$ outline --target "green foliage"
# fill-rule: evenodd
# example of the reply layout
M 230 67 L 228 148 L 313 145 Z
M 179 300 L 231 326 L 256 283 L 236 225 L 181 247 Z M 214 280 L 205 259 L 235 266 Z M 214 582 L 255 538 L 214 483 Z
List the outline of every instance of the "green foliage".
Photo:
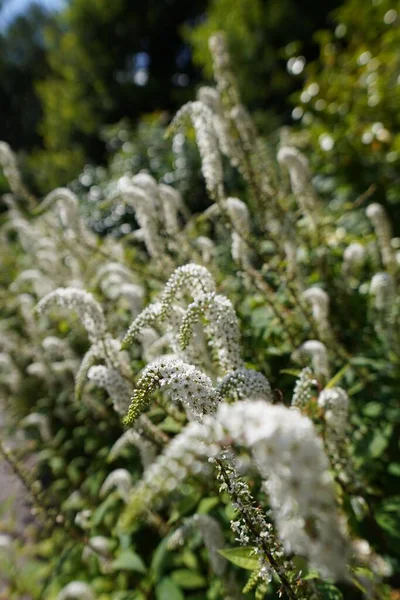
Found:
M 341 185 L 344 191 L 352 189 L 361 194 L 373 185 L 375 198 L 390 204 L 399 204 L 400 123 L 399 118 L 400 88 L 398 79 L 400 68 L 398 49 L 400 41 L 399 2 L 391 0 L 374 1 L 349 0 L 333 13 L 335 24 L 334 31 L 323 30 L 314 36 L 320 47 L 320 58 L 309 63 L 305 70 L 306 78 L 302 92 L 295 96 L 296 107 L 292 115 L 304 125 L 307 139 L 314 149 L 314 166 L 318 173 L 334 177 L 335 185 Z

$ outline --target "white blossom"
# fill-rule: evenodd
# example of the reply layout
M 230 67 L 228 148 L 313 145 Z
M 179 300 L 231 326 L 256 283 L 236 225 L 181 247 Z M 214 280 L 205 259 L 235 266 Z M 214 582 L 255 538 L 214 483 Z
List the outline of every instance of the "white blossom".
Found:
M 131 394 L 131 390 L 128 383 L 117 370 L 101 365 L 97 365 L 89 367 L 88 374 L 89 380 L 93 381 L 97 386 L 105 389 L 112 400 L 116 412 L 121 415 L 125 414 L 129 406 L 129 401 Z
M 143 468 L 147 468 L 154 460 L 157 453 L 156 446 L 142 435 L 138 432 L 141 430 L 140 426 L 141 422 L 139 417 L 138 426 L 139 431 L 135 431 L 134 429 L 127 429 L 118 439 L 111 448 L 107 458 L 108 462 L 112 462 L 119 457 L 123 450 L 125 448 L 130 445 L 135 446 L 139 452 Z
M 96 600 L 95 595 L 91 588 L 87 583 L 80 581 L 72 581 L 61 590 L 57 597 L 57 600 Z
M 383 206 L 377 203 L 371 203 L 366 210 L 367 216 L 373 224 L 379 245 L 383 264 L 385 268 L 393 268 L 396 263 L 394 253 L 391 245 L 392 231 L 391 225 L 385 210 Z
M 175 130 L 189 119 L 191 122 L 195 131 L 197 145 L 200 153 L 202 164 L 202 173 L 204 177 L 207 189 L 212 199 L 216 201 L 223 197 L 223 167 L 219 147 L 218 139 L 213 120 L 213 112 L 202 102 L 196 101 L 185 104 L 176 114 L 171 124 L 171 131 Z
M 114 488 L 116 488 L 121 499 L 126 503 L 128 500 L 132 486 L 132 478 L 130 473 L 126 469 L 120 468 L 113 471 L 107 476 L 100 489 L 100 497 L 104 497 L 106 495 Z
M 300 354 L 305 354 L 311 358 L 313 370 L 317 377 L 321 377 L 324 379 L 329 379 L 330 373 L 328 354 L 326 346 L 321 342 L 317 340 L 307 340 L 299 349 Z
M 40 300 L 35 310 L 42 315 L 54 305 L 70 310 L 76 311 L 90 338 L 93 342 L 103 338 L 106 334 L 106 325 L 103 311 L 100 305 L 91 294 L 80 289 L 69 287 L 71 288 L 58 288 Z
M 388 311 L 392 305 L 394 299 L 395 291 L 393 278 L 387 272 L 379 272 L 374 275 L 371 281 L 370 288 L 370 293 L 375 297 L 375 306 L 378 311 Z
M 243 401 L 233 405 L 221 404 L 216 414 L 204 417 L 203 423 L 190 423 L 182 433 L 174 438 L 160 457 L 145 473 L 142 481 L 134 492 L 121 522 L 126 526 L 154 501 L 176 488 L 189 473 L 196 472 L 198 462 L 219 455 L 222 446 L 229 444 L 231 440 L 250 449 L 266 486 L 278 532 L 287 551 L 307 556 L 313 566 L 319 569 L 324 576 L 343 577 L 346 566 L 346 544 L 341 532 L 335 506 L 332 478 L 329 471 L 329 463 L 312 422 L 297 411 L 281 406 L 270 405 L 262 401 Z
M 366 254 L 365 247 L 357 242 L 353 242 L 346 248 L 343 254 L 343 269 L 345 273 L 352 273 L 356 272 L 363 264 L 365 260 Z
M 242 399 L 246 398 L 250 400 L 255 399 L 262 399 L 268 402 L 273 402 L 273 397 L 271 387 L 265 376 L 261 373 L 255 370 L 242 367 L 229 373 L 218 383 L 217 390 L 221 396 L 231 396 L 237 399 Z
M 314 286 L 304 291 L 303 296 L 311 305 L 312 313 L 316 323 L 319 335 L 323 338 L 327 337 L 330 333 L 330 327 L 328 319 L 329 315 L 329 297 L 327 293 L 319 287 Z
M 292 190 L 301 210 L 312 219 L 318 204 L 317 197 L 311 181 L 311 174 L 307 159 L 295 148 L 288 146 L 282 146 L 279 151 L 277 157 L 279 163 L 288 169 Z
M 219 401 L 219 397 L 213 386 L 210 378 L 192 365 L 186 363 L 179 359 L 172 357 L 161 357 L 145 367 L 134 391 L 130 406 L 125 420 L 125 424 L 131 425 L 148 406 L 152 394 L 159 388 L 166 388 L 167 396 L 174 402 L 181 401 L 192 418 L 201 419 L 204 414 L 214 412 Z

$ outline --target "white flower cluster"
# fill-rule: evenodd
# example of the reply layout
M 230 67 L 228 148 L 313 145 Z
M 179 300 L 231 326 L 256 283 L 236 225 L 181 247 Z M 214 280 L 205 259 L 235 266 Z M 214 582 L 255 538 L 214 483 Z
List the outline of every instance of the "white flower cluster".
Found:
M 205 329 L 209 345 L 222 372 L 226 373 L 239 368 L 244 364 L 241 358 L 240 334 L 239 327 L 235 311 L 229 299 L 224 296 L 213 293 L 201 294 L 193 303 L 189 305 L 182 319 L 179 336 L 182 349 L 185 349 L 189 343 L 192 335 L 193 327 L 202 314 L 206 321 L 206 327 Z
M 303 296 L 311 305 L 312 313 L 316 323 L 319 334 L 323 340 L 330 334 L 330 327 L 328 319 L 329 313 L 329 297 L 326 292 L 317 286 L 309 288 L 303 292 Z
M 377 203 L 371 203 L 366 210 L 367 216 L 373 224 L 378 241 L 383 265 L 389 269 L 394 268 L 396 262 L 393 250 L 391 245 L 392 231 L 390 222 L 383 206 Z
M 112 462 L 120 456 L 126 446 L 132 445 L 136 447 L 139 453 L 143 468 L 145 469 L 153 463 L 157 453 L 157 448 L 152 442 L 144 437 L 140 432 L 143 432 L 143 421 L 146 417 L 142 416 L 138 421 L 137 431 L 130 429 L 126 430 L 114 444 L 110 450 L 107 458 L 108 462 Z
M 57 600 L 95 600 L 95 595 L 91 587 L 87 583 L 80 581 L 72 581 L 61 590 L 57 597 Z
M 177 487 L 188 474 L 197 471 L 204 459 L 217 457 L 224 445 L 234 442 L 250 449 L 267 489 L 278 532 L 286 551 L 306 556 L 322 574 L 338 578 L 344 576 L 346 560 L 346 544 L 340 530 L 336 509 L 328 459 L 324 453 L 322 443 L 316 434 L 312 422 L 298 412 L 282 406 L 271 406 L 262 401 L 245 401 L 233 405 L 221 404 L 216 415 L 205 417 L 202 423 L 190 423 L 180 435 L 174 438 L 165 451 L 145 473 L 142 481 L 134 492 L 121 522 L 127 527 L 149 505 Z
M 186 519 L 185 518 L 183 525 L 176 530 L 169 539 L 168 544 L 170 550 L 182 545 L 193 529 L 198 529 L 202 537 L 204 543 L 209 553 L 211 567 L 216 574 L 222 576 L 227 566 L 227 561 L 217 552 L 224 547 L 224 538 L 223 533 L 218 521 L 208 515 L 202 514 L 196 514 Z
M 22 181 L 18 167 L 16 157 L 13 151 L 7 142 L 0 141 L 0 165 L 13 193 L 21 196 L 28 200 L 31 209 L 34 204 L 33 198 L 29 193 Z
M 71 310 L 76 311 L 89 336 L 89 339 L 93 342 L 100 340 L 106 335 L 106 325 L 103 311 L 99 303 L 93 297 L 90 293 L 77 288 L 58 288 L 40 300 L 36 308 L 37 313 L 43 314 L 54 305 Z
M 291 405 L 301 410 L 306 408 L 311 399 L 315 393 L 315 390 L 317 383 L 310 368 L 306 366 L 301 372 L 296 382 L 294 389 Z
M 94 366 L 91 366 L 88 371 L 88 378 L 95 383 L 98 387 L 106 389 L 113 402 L 114 408 L 117 413 L 122 416 L 127 412 L 129 406 L 131 391 L 129 384 L 121 375 L 118 370 L 101 365 Z
M 115 300 L 119 298 L 125 298 L 127 303 L 133 314 L 134 317 L 143 309 L 144 291 L 144 287 L 133 281 L 132 272 L 122 264 L 115 262 L 110 262 L 101 266 L 96 275 L 94 284 L 98 284 L 103 294 L 111 300 Z
M 132 487 L 132 477 L 130 473 L 126 469 L 120 468 L 115 470 L 108 474 L 101 487 L 99 493 L 101 498 L 105 496 L 114 488 L 116 488 L 119 495 L 122 500 L 126 503 L 128 502 L 130 494 Z
M 250 233 L 250 217 L 248 209 L 244 202 L 237 198 L 229 197 L 226 201 L 227 212 L 232 224 L 233 229 L 232 234 L 232 241 L 231 252 L 233 260 L 239 264 L 248 264 L 248 247 L 246 240 Z
M 126 176 L 122 177 L 118 182 L 118 188 L 117 195 L 122 197 L 123 202 L 130 205 L 134 208 L 137 221 L 140 227 L 140 231 L 144 241 L 147 251 L 151 257 L 160 257 L 165 251 L 165 244 L 163 239 L 160 234 L 161 232 L 160 222 L 158 214 L 158 205 L 154 200 L 154 195 L 148 195 L 149 185 L 138 186 L 141 180 L 137 181 L 140 174 L 136 176 L 136 185 Z
M 366 254 L 365 247 L 357 242 L 353 242 L 347 246 L 343 254 L 343 269 L 344 273 L 350 273 L 352 274 L 357 273 L 360 268 L 363 264 L 365 260 Z
M 393 277 L 388 273 L 384 272 L 380 272 L 373 275 L 370 285 L 370 293 L 375 297 L 375 306 L 377 310 L 383 313 L 385 312 L 389 312 L 393 303 L 395 295 L 395 287 Z
M 308 340 L 303 343 L 299 349 L 300 356 L 305 355 L 311 358 L 313 370 L 317 378 L 321 378 L 324 380 L 329 380 L 330 374 L 328 352 L 325 344 L 317 340 Z
M 56 188 L 47 195 L 40 204 L 40 205 L 36 207 L 34 213 L 37 215 L 41 214 L 45 212 L 54 205 L 57 207 L 59 217 L 63 227 L 71 229 L 76 235 L 83 234 L 84 232 L 79 215 L 79 201 L 75 194 L 67 188 Z
M 282 146 L 277 154 L 278 162 L 288 170 L 293 193 L 303 213 L 308 216 L 313 220 L 313 216 L 318 204 L 317 196 L 311 181 L 311 175 L 307 159 L 295 148 L 288 146 Z
M 182 401 L 190 418 L 201 419 L 204 414 L 214 412 L 220 399 L 213 387 L 211 379 L 192 365 L 186 363 L 174 357 L 161 357 L 145 367 L 135 389 L 129 409 L 124 421 L 126 425 L 132 425 L 141 414 L 148 406 L 152 394 L 159 388 L 166 388 L 167 393 L 172 402 Z
M 242 367 L 229 373 L 218 383 L 217 390 L 219 394 L 223 397 L 231 396 L 235 399 L 242 399 L 246 398 L 250 400 L 257 399 L 262 399 L 268 402 L 273 402 L 273 397 L 271 387 L 268 381 L 264 375 L 257 371 Z
M 219 148 L 219 140 L 214 125 L 214 117 L 213 113 L 207 105 L 200 101 L 186 103 L 176 114 L 170 127 L 173 132 L 190 120 L 195 131 L 197 145 L 200 153 L 202 165 L 202 173 L 206 184 L 207 190 L 213 200 L 217 201 L 223 198 L 224 193 L 222 160 Z

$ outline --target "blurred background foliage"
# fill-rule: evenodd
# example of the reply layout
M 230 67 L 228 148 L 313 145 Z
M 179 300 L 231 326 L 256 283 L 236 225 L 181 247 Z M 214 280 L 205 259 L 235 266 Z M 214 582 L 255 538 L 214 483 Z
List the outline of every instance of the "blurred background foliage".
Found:
M 235 0 L 153 1 L 133 4 L 128 0 L 70 0 L 61 11 L 52 12 L 35 2 L 9 25 L 2 25 L 0 44 L 8 49 L 1 56 L 3 121 L 0 127 L 0 137 L 24 154 L 26 171 L 37 190 L 43 193 L 58 185 L 66 184 L 78 174 L 86 162 L 105 163 L 106 149 L 101 132 L 102 127 L 127 118 L 133 127 L 146 115 L 166 111 L 169 116 L 193 95 L 193 89 L 211 74 L 206 42 L 210 32 L 221 27 L 226 31 L 244 95 L 266 132 L 271 132 L 280 124 L 290 119 L 290 94 L 300 87 L 301 82 L 292 77 L 286 67 L 287 54 L 300 44 L 307 59 L 317 58 L 317 46 L 312 39 L 313 33 L 330 22 L 328 12 L 340 3 L 332 0 L 317 6 L 309 0 Z M 12 4 L 16 0 L 5 0 L 2 5 Z

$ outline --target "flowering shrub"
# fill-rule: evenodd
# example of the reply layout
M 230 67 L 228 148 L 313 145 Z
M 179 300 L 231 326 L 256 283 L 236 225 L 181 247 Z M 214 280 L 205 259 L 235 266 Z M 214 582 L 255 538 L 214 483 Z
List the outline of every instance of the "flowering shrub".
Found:
M 10 599 L 25 593 L 36 599 L 97 598 L 101 600 L 271 598 L 309 599 L 348 598 L 390 598 L 399 562 L 398 480 L 400 469 L 396 457 L 400 411 L 397 403 L 399 355 L 399 264 L 388 218 L 382 206 L 372 202 L 367 209 L 322 202 L 315 191 L 307 158 L 283 135 L 277 152 L 260 139 L 241 100 L 222 33 L 210 39 L 217 88 L 206 88 L 179 111 L 166 133 L 171 137 L 195 134 L 207 191 L 212 204 L 204 212 L 191 214 L 178 190 L 144 172 L 128 172 L 104 188 L 102 201 L 120 216 L 129 205 L 138 226 L 119 237 L 97 238 L 80 215 L 78 199 L 71 190 L 57 189 L 40 202 L 31 196 L 21 181 L 11 149 L 2 143 L 0 158 L 12 192 L 5 198 L 8 208 L 1 231 L 3 273 L 0 369 L 0 382 L 11 424 L 8 443 L 1 441 L 1 453 L 30 493 L 36 526 L 23 569 L 31 568 L 33 579 L 27 582 L 17 576 L 18 548 L 25 541 L 8 530 L 0 539 L 0 552 L 10 556 L 3 570 Z M 238 189 L 224 177 L 228 162 L 237 173 Z M 35 456 L 33 471 L 27 472 L 26 458 Z

